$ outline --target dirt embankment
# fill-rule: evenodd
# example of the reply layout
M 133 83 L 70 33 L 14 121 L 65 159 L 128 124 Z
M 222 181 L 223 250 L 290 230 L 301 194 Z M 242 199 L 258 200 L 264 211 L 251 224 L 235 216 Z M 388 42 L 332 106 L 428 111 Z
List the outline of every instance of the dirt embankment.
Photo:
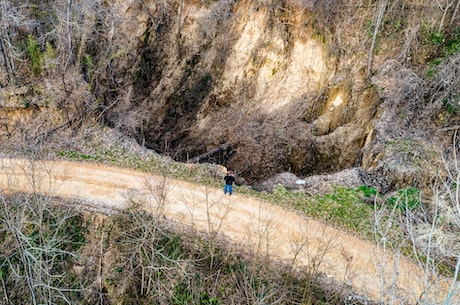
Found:
M 430 303 L 438 303 L 446 299 L 450 283 L 438 281 L 436 286 L 432 283 L 427 287 L 425 273 L 416 265 L 352 236 L 313 220 L 307 219 L 287 210 L 242 195 L 224 196 L 221 190 L 163 178 L 129 170 L 87 163 L 42 161 L 33 162 L 21 159 L 0 159 L 0 187 L 4 192 L 33 191 L 61 197 L 78 199 L 98 207 L 123 208 L 127 206 L 131 199 L 144 201 L 153 212 L 160 213 L 165 217 L 204 232 L 217 232 L 245 247 L 250 247 L 256 254 L 267 255 L 271 258 L 292 264 L 297 268 L 311 268 L 337 281 L 351 286 L 358 296 L 374 300 L 393 301 L 398 304 L 415 304 L 415 299 L 425 294 Z

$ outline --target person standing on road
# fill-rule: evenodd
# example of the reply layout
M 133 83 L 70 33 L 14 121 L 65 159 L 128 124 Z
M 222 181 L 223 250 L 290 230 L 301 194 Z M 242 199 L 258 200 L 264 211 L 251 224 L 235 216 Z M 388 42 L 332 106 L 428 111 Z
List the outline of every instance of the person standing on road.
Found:
M 235 179 L 233 175 L 233 172 L 229 171 L 228 171 L 226 176 L 224 178 L 225 183 L 224 188 L 224 195 L 228 192 L 231 197 L 233 190 L 233 184 L 235 181 Z

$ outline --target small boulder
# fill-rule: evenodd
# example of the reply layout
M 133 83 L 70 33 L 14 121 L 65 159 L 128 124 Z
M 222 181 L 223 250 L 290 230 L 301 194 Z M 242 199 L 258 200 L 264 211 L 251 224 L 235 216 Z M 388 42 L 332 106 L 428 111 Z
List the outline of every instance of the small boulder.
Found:
M 313 195 L 316 194 L 324 194 L 331 193 L 335 187 L 340 186 L 354 188 L 364 185 L 375 187 L 379 192 L 382 191 L 381 183 L 375 180 L 373 175 L 359 168 L 353 168 L 330 174 L 309 176 L 311 177 L 300 178 L 294 174 L 287 172 L 280 173 L 269 179 L 262 182 L 255 186 L 255 190 L 271 192 L 275 186 L 281 185 L 290 190 L 301 190 Z
M 275 186 L 281 185 L 291 190 L 296 190 L 303 189 L 305 182 L 304 180 L 299 178 L 295 174 L 287 172 L 282 173 L 278 174 L 269 179 L 262 182 L 255 186 L 255 189 L 259 191 L 264 191 L 271 192 Z

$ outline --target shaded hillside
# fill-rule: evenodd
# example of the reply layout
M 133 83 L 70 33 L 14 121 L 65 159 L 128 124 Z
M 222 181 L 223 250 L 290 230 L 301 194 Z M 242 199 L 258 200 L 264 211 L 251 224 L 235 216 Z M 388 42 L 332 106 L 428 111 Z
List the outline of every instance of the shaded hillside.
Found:
M 290 267 L 268 262 L 263 257 L 251 262 L 247 258 L 250 254 L 230 248 L 231 242 L 221 239 L 191 236 L 189 231 L 177 232 L 179 224 L 174 224 L 175 231 L 171 231 L 171 224 L 159 219 L 136 206 L 124 211 L 109 211 L 110 215 L 101 215 L 92 210 L 83 210 L 74 202 L 50 198 L 46 196 L 18 194 L 11 197 L 0 196 L 0 231 L 0 252 L 1 282 L 0 299 L 3 304 L 158 304 L 254 304 L 258 302 L 278 303 L 305 302 L 312 304 L 343 304 L 345 291 L 349 293 L 347 288 L 336 289 L 324 288 L 313 272 L 294 272 Z
M 49 261 L 48 256 L 64 254 L 68 241 L 78 237 L 65 236 L 71 232 L 66 222 L 72 218 L 61 206 L 64 215 L 55 214 L 49 201 L 51 197 L 81 199 L 90 207 L 104 211 L 117 209 L 122 214 L 127 214 L 125 220 L 117 221 L 115 216 L 106 220 L 115 222 L 111 225 L 88 229 L 88 236 L 100 245 L 90 247 L 89 261 L 81 263 L 87 271 L 80 275 L 93 274 L 95 266 L 100 278 L 105 274 L 109 285 L 96 285 L 96 295 L 115 297 L 103 291 L 112 289 L 129 304 L 145 293 L 149 296 L 170 295 L 175 284 L 194 278 L 194 263 L 187 260 L 189 251 L 205 269 L 211 267 L 212 281 L 198 281 L 194 291 L 206 291 L 216 296 L 216 290 L 209 290 L 210 286 L 218 287 L 225 284 L 228 275 L 234 279 L 233 268 L 221 267 L 227 263 L 219 260 L 216 247 L 221 237 L 225 237 L 229 246 L 235 241 L 251 258 L 266 264 L 272 263 L 288 264 L 288 273 L 278 272 L 282 279 L 291 273 L 318 279 L 326 285 L 325 289 L 338 296 L 345 294 L 347 300 L 363 300 L 367 305 L 372 300 L 380 304 L 439 304 L 442 300 L 457 302 L 460 296 L 453 284 L 457 279 L 459 245 L 455 242 L 459 216 L 444 200 L 434 201 L 432 209 L 440 211 L 428 214 L 418 199 L 420 192 L 412 188 L 384 201 L 380 196 L 372 207 L 361 199 L 377 193 L 371 188 L 342 188 L 324 197 L 309 197 L 302 193 L 290 193 L 280 188 L 264 199 L 239 194 L 224 196 L 221 189 L 212 187 L 211 171 L 195 177 L 201 184 L 193 184 L 167 178 L 167 171 L 162 176 L 86 162 L 50 161 L 35 161 L 28 159 L 0 159 L 0 189 L 6 192 L 31 192 L 30 198 L 17 196 L 25 202 L 13 200 L 10 204 L 0 198 L 0 214 L 5 247 L 13 245 L 11 251 L 0 252 L 0 262 L 5 280 L 39 283 L 23 290 L 40 293 L 54 288 L 42 287 L 41 280 L 60 279 L 52 284 L 65 287 L 61 280 L 74 278 L 71 274 L 58 272 L 41 276 L 40 270 L 59 270 L 58 261 Z M 263 299 L 268 303 L 306 303 L 311 296 L 308 285 L 295 281 L 285 278 L 289 288 L 263 284 L 272 291 L 268 293 L 247 294 L 247 304 L 254 304 Z M 197 238 L 185 252 L 163 251 L 160 247 L 167 238 L 160 226 L 165 220 L 185 238 L 188 231 Z M 245 292 L 251 285 L 249 274 L 229 284 L 230 294 L 219 293 L 219 298 L 239 298 L 241 290 L 231 288 L 232 283 L 239 283 Z M 22 270 L 22 266 L 30 266 L 32 270 L 25 268 L 25 280 L 13 270 Z M 369 243 L 352 235 L 370 235 L 373 242 Z M 57 289 L 43 297 L 63 295 L 66 291 Z M 447 198 L 452 195 L 443 187 L 438 198 Z M 268 203 L 272 201 L 291 208 L 297 207 L 296 212 Z M 194 255 L 202 250 L 210 250 L 204 257 Z M 90 262 L 95 256 L 100 258 L 98 266 Z M 322 221 L 305 218 L 303 213 L 314 216 Z M 241 304 L 243 301 L 222 301 L 226 304 Z M 84 231 L 75 220 L 76 231 Z M 49 217 L 51 221 L 50 228 L 44 223 Z M 324 300 L 324 304 L 337 303 L 331 300 Z M 206 234 L 202 244 L 200 232 Z M 440 219 L 430 224 L 431 217 Z M 326 221 L 342 229 L 326 225 Z M 176 267 L 185 272 L 176 274 Z M 451 200 L 458 209 L 458 201 Z M 297 295 L 298 288 L 305 293 Z M 156 244 L 156 237 L 160 237 L 160 243 Z
M 301 176 L 336 172 L 358 166 L 369 172 L 373 183 L 383 191 L 411 185 L 423 188 L 429 185 L 438 167 L 442 148 L 451 142 L 452 126 L 457 125 L 459 83 L 458 54 L 460 39 L 458 4 L 452 1 L 374 1 L 240 1 L 232 0 L 210 1 L 79 1 L 69 2 L 57 0 L 44 3 L 32 1 L 23 6 L 19 0 L 2 3 L 7 14 L 2 14 L 3 87 L 32 86 L 32 91 L 18 99 L 16 94 L 3 96 L 2 107 L 10 103 L 14 107 L 34 104 L 41 110 L 54 111 L 53 116 L 69 126 L 89 115 L 136 138 L 139 143 L 183 161 L 202 156 L 199 160 L 224 164 L 252 184 L 286 170 Z M 7 127 L 3 132 L 11 139 L 14 133 L 9 119 L 3 119 Z M 57 91 L 52 96 L 44 98 L 42 92 Z

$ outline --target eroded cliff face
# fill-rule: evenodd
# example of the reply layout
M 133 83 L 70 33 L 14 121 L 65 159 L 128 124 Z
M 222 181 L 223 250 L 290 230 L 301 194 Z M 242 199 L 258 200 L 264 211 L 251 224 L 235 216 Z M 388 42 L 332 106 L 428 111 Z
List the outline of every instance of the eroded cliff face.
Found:
M 80 97 L 92 92 L 91 107 L 96 108 L 96 117 L 109 125 L 135 137 L 139 143 L 182 161 L 191 160 L 223 164 L 251 183 L 263 180 L 278 173 L 288 171 L 300 176 L 331 173 L 358 166 L 374 177 L 369 181 L 387 190 L 412 184 L 428 186 L 437 167 L 442 148 L 450 143 L 450 134 L 441 128 L 456 125 L 458 99 L 455 95 L 459 73 L 455 68 L 455 52 L 442 64 L 449 72 L 449 86 L 442 87 L 442 69 L 424 70 L 428 62 L 444 52 L 445 42 L 438 44 L 429 41 L 441 34 L 458 42 L 460 38 L 452 30 L 458 17 L 447 8 L 440 12 L 430 1 L 379 1 L 373 4 L 354 1 L 243 1 L 229 0 L 211 1 L 186 0 L 162 1 L 87 1 L 79 2 L 81 23 L 75 45 L 74 63 L 65 66 L 74 73 L 80 73 L 73 88 L 81 87 L 81 77 L 88 83 L 88 89 Z M 449 12 L 450 23 L 438 24 L 443 12 Z M 67 98 L 70 91 L 63 82 Z
M 174 2 L 162 5 L 152 1 L 144 1 L 145 6 L 137 2 L 119 7 L 118 14 L 123 17 L 120 25 L 114 27 L 114 43 L 133 59 L 131 65 L 126 63 L 127 57 L 114 58 L 112 66 L 125 82 L 127 73 L 131 73 L 132 83 L 116 97 L 121 101 L 108 111 L 107 120 L 134 133 L 140 142 L 161 152 L 166 152 L 184 161 L 215 150 L 215 154 L 208 155 L 202 161 L 222 163 L 250 181 L 263 179 L 282 171 L 291 171 L 301 176 L 342 170 L 359 164 L 358 157 L 363 146 L 371 139 L 374 118 L 380 101 L 373 89 L 366 88 L 364 58 L 357 55 L 340 59 L 334 46 L 326 43 L 324 35 L 316 29 L 314 12 L 307 8 L 283 7 L 281 3 L 270 6 L 257 1 L 219 1 L 207 3 L 192 1 Z M 138 65 L 128 72 L 126 66 Z M 161 9 L 167 10 L 164 16 Z

